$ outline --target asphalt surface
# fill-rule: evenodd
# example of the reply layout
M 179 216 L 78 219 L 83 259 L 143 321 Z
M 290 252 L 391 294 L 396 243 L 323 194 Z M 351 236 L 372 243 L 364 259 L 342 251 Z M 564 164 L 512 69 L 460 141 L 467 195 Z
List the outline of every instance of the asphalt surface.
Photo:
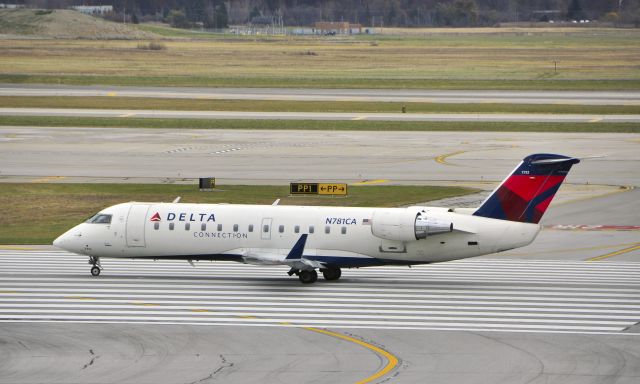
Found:
M 90 277 L 85 258 L 45 248 L 22 250 L 20 246 L 0 251 L 0 383 L 160 383 L 221 381 L 230 383 L 357 382 L 383 370 L 387 361 L 374 351 L 356 343 L 303 328 L 307 325 L 352 337 L 388 351 L 401 362 L 378 382 L 483 383 L 637 383 L 640 377 L 640 231 L 640 191 L 617 186 L 640 186 L 638 146 L 640 134 L 403 132 L 228 131 L 4 127 L 0 129 L 0 176 L 4 182 L 21 179 L 36 182 L 114 178 L 124 181 L 171 180 L 182 177 L 215 176 L 224 182 L 283 183 L 299 179 L 364 181 L 377 184 L 446 183 L 491 187 L 508 173 L 522 157 L 535 152 L 556 152 L 580 157 L 602 155 L 576 165 L 543 220 L 545 229 L 531 246 L 484 257 L 409 269 L 393 267 L 345 270 L 343 281 L 302 286 L 283 269 L 224 263 L 147 262 L 138 260 L 103 260 L 104 272 L 98 279 Z M 467 198 L 472 206 L 479 198 Z
M 0 89 L 0 96 L 108 96 L 131 97 L 170 98 L 216 99 L 267 100 L 316 101 L 372 101 L 395 102 L 469 103 L 547 104 L 617 105 L 640 105 L 640 92 L 628 91 L 488 91 L 463 90 L 451 91 L 447 90 L 359 89 L 297 89 L 275 88 L 199 88 L 177 87 L 71 86 L 45 85 L 1 84 Z
M 640 159 L 637 148 L 640 138 L 639 134 L 479 132 L 387 132 L 223 130 L 157 129 L 55 128 L 0 127 L 0 177 L 30 176 L 32 181 L 61 181 L 58 177 L 81 178 L 109 177 L 134 181 L 146 178 L 164 179 L 214 177 L 221 183 L 286 184 L 290 182 L 318 180 L 356 182 L 366 180 L 385 183 L 424 184 L 440 181 L 483 183 L 500 181 L 527 155 L 540 152 L 557 153 L 579 157 L 601 156 L 605 157 L 587 159 L 572 169 L 567 181 L 572 183 L 640 186 Z
M 610 114 L 606 115 L 590 114 L 536 114 L 514 113 L 340 113 L 318 112 L 252 112 L 230 111 L 185 111 L 86 109 L 56 108 L 0 108 L 0 116 L 38 116 L 67 117 L 142 118 L 201 119 L 215 119 L 228 120 L 232 119 L 249 120 L 315 120 L 334 121 L 357 120 L 380 121 L 413 121 L 436 122 L 557 122 L 589 123 L 600 122 L 640 122 L 640 115 L 622 115 Z
M 412 268 L 388 267 L 347 270 L 338 284 L 320 281 L 312 286 L 303 286 L 294 278 L 287 277 L 283 268 L 268 268 L 221 262 L 199 262 L 195 268 L 184 262 L 162 261 L 103 260 L 103 274 L 98 278 L 89 277 L 85 257 L 54 251 L 1 251 L 0 255 L 0 338 L 3 343 L 0 383 L 47 382 L 196 382 L 207 378 L 230 382 L 356 382 L 380 370 L 381 361 L 374 353 L 353 343 L 310 331 L 308 327 L 324 328 L 378 344 L 404 362 L 395 371 L 397 381 L 524 383 L 537 376 L 545 380 L 590 377 L 593 382 L 635 382 L 640 371 L 640 330 L 634 327 L 640 320 L 640 263 L 617 261 L 597 264 L 583 261 L 525 260 L 514 258 L 480 258 Z M 606 360 L 576 369 L 575 362 L 599 361 Z M 541 360 L 553 364 L 554 369 L 539 367 Z M 560 350 L 569 353 L 568 358 L 555 356 Z

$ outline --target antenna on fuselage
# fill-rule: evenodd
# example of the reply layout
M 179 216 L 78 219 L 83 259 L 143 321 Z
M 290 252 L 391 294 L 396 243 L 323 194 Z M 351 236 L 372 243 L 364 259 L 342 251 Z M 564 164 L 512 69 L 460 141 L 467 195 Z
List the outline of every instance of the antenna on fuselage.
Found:
M 181 196 L 179 196 L 175 198 L 172 202 L 173 203 L 179 203 L 180 199 L 181 201 Z

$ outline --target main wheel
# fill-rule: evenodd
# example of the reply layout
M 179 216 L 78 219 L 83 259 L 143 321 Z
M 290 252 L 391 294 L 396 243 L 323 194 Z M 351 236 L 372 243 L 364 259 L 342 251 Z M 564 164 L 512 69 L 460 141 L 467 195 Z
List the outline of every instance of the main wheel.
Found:
M 99 275 L 101 271 L 99 267 L 95 266 L 94 265 L 91 269 L 91 275 L 94 276 L 99 276 Z
M 334 280 L 338 280 L 341 276 L 341 269 L 337 267 L 333 268 L 327 268 L 322 270 L 322 273 L 325 280 L 329 281 Z
M 308 284 L 313 283 L 317 280 L 318 276 L 316 271 L 314 270 L 303 270 L 301 271 L 300 271 L 298 276 L 300 281 L 304 284 Z

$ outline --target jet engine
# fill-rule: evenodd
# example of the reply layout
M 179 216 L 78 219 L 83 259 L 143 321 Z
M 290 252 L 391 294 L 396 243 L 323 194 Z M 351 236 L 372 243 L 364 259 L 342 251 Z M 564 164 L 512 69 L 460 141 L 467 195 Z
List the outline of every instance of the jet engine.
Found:
M 372 220 L 371 227 L 372 234 L 377 237 L 389 240 L 398 241 L 412 241 L 424 239 L 428 236 L 438 234 L 451 232 L 453 229 L 453 223 L 433 218 L 427 217 L 423 212 L 412 209 L 400 210 L 402 209 L 379 209 L 374 212 Z

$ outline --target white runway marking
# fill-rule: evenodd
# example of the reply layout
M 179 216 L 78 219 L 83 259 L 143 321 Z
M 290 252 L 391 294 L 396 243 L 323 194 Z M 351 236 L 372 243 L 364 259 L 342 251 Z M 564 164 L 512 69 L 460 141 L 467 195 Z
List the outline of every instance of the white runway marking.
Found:
M 621 333 L 640 321 L 640 263 L 594 263 L 567 261 L 475 259 L 417 267 L 379 267 L 344 271 L 342 281 L 327 283 L 320 278 L 314 285 L 301 285 L 296 278 L 286 277 L 286 268 L 252 266 L 226 262 L 198 262 L 195 268 L 182 261 L 159 261 L 104 259 L 102 277 L 90 277 L 86 257 L 60 252 L 0 250 L 0 322 L 64 322 L 278 326 L 348 327 L 353 328 L 585 333 Z

